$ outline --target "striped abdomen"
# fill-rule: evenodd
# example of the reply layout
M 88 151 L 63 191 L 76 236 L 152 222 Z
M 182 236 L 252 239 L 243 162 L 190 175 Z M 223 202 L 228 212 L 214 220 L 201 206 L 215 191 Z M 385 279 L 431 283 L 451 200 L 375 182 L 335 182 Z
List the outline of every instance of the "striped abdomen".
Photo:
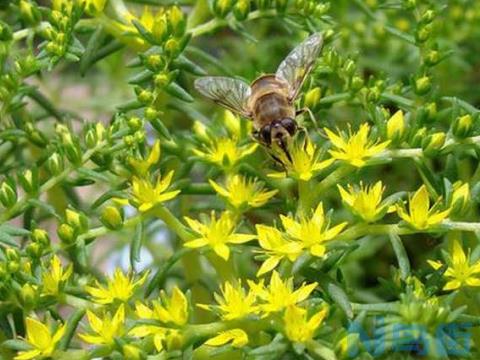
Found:
M 253 111 L 254 115 L 254 124 L 257 129 L 259 129 L 268 124 L 276 120 L 280 120 L 286 118 L 295 118 L 295 108 L 289 103 L 287 98 L 281 94 L 273 92 L 273 93 L 266 94 L 256 100 L 255 102 Z

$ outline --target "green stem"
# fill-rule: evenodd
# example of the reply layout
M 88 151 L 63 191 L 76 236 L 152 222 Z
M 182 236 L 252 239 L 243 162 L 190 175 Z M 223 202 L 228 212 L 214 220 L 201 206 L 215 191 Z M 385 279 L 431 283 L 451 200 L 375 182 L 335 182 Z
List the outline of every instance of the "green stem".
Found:
M 185 242 L 189 241 L 194 239 L 194 237 L 187 229 L 168 209 L 164 207 L 160 207 L 153 210 L 153 214 L 159 218 L 165 223 L 167 227 L 175 233 Z
M 298 194 L 299 200 L 298 204 L 297 215 L 304 216 L 308 215 L 312 207 L 312 200 L 315 200 L 312 196 L 311 181 L 298 180 Z
M 230 21 L 235 21 L 234 17 L 231 14 L 224 19 L 215 18 L 203 24 L 197 26 L 190 30 L 192 37 L 196 37 L 213 31 L 220 27 L 228 25 Z M 255 10 L 249 14 L 245 21 L 249 21 L 264 17 L 274 16 L 278 14 L 276 10 Z
M 346 166 L 342 166 L 338 168 L 325 178 L 316 185 L 314 187 L 310 195 L 312 202 L 315 202 L 315 199 L 318 199 L 325 191 L 325 190 L 338 183 L 341 179 L 354 170 L 354 167 L 347 165 Z

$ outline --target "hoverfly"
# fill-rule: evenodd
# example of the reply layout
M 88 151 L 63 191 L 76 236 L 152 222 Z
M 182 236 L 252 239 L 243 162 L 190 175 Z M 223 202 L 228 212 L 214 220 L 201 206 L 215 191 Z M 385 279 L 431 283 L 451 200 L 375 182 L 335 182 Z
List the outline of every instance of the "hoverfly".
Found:
M 294 49 L 290 53 L 280 64 L 275 74 L 265 74 L 254 80 L 250 86 L 241 80 L 225 77 L 203 77 L 195 81 L 195 88 L 205 96 L 222 106 L 246 118 L 252 119 L 254 129 L 252 135 L 258 142 L 269 148 L 274 144 L 278 145 L 291 161 L 287 148 L 288 142 L 298 129 L 295 117 L 308 109 L 296 110 L 294 102 L 304 81 L 311 70 L 322 48 L 323 38 L 318 32 L 309 37 Z

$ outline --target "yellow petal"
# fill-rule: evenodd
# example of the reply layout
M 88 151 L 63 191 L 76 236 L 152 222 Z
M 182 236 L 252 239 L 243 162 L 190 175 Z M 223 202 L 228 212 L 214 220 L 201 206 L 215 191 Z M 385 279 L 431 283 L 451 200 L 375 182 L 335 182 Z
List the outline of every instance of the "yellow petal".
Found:
M 278 264 L 282 258 L 282 256 L 272 256 L 263 262 L 256 275 L 258 277 L 259 277 L 273 270 Z
M 231 341 L 233 347 L 242 347 L 248 343 L 248 335 L 243 330 L 239 329 L 232 329 L 221 333 L 213 338 L 212 338 L 205 342 L 206 345 L 213 346 L 221 346 Z
M 46 348 L 50 345 L 52 340 L 49 329 L 43 324 L 36 320 L 32 318 L 26 318 L 27 337 L 27 341 L 31 344 L 38 348 L 42 349 Z

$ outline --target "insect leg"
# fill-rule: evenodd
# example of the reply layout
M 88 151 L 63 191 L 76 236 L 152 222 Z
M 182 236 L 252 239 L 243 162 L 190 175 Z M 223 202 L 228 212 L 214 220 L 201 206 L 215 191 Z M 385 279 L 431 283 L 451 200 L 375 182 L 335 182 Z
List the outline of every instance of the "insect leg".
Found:
M 319 133 L 320 129 L 317 122 L 315 117 L 312 111 L 307 107 L 306 107 L 296 111 L 296 116 L 303 115 L 301 114 L 307 113 L 315 128 Z

